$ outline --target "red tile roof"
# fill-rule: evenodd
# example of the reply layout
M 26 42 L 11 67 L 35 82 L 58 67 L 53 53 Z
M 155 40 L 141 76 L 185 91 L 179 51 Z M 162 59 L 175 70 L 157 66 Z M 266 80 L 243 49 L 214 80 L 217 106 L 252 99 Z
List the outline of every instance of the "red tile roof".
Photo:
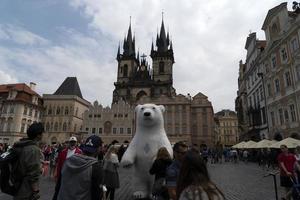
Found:
M 27 93 L 31 95 L 36 95 L 40 97 L 40 95 L 34 91 L 27 85 L 24 83 L 19 83 L 15 84 L 8 84 L 0 85 L 0 93 L 9 92 L 9 90 L 13 89 L 19 91 L 19 92 L 23 92 Z

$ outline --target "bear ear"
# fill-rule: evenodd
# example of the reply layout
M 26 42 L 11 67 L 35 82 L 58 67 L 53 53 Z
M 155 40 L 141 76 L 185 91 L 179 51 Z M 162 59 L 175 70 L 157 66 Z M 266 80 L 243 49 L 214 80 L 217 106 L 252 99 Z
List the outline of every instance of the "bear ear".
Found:
M 163 105 L 159 105 L 159 107 L 163 114 L 165 111 L 165 107 Z
M 138 112 L 142 106 L 142 104 L 141 106 L 140 104 L 135 107 L 135 112 Z

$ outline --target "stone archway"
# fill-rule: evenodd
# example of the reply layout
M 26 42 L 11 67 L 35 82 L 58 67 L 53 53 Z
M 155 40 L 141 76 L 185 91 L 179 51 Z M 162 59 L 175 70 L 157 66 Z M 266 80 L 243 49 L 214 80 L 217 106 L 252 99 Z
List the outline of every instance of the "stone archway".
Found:
M 141 97 L 146 96 L 147 96 L 147 93 L 144 91 L 142 90 L 138 92 L 136 96 L 136 100 L 138 101 Z
M 112 122 L 108 121 L 107 120 L 104 124 L 104 133 L 106 134 L 110 134 L 112 131 Z

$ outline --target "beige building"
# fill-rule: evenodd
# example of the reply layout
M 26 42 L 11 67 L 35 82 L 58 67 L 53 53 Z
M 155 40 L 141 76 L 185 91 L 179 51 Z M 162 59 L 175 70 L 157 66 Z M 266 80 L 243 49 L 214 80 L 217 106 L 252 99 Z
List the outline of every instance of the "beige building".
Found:
M 299 47 L 300 31 L 300 17 L 299 12 L 288 11 L 287 7 L 287 3 L 283 3 L 269 10 L 262 27 L 265 33 L 267 43 L 266 48 L 262 57 L 263 61 L 263 71 L 267 100 L 267 105 L 269 124 L 269 130 L 270 134 L 273 138 L 280 137 L 286 137 L 299 134 L 300 128 L 299 120 L 300 94 L 300 51 Z
M 139 54 L 135 52 L 135 40 L 131 32 L 131 24 L 129 27 L 127 36 L 124 41 L 123 46 L 122 54 L 119 47 L 117 55 L 118 66 L 117 75 L 117 80 L 114 84 L 115 88 L 113 92 L 113 103 L 111 108 L 103 108 L 101 105 L 93 104 L 85 114 L 83 131 L 88 134 L 101 134 L 105 142 L 109 143 L 116 139 L 119 143 L 125 140 L 131 140 L 135 128 L 134 109 L 137 104 L 152 103 L 166 106 L 166 111 L 164 114 L 166 132 L 172 144 L 178 141 L 185 141 L 191 144 L 205 145 L 212 146 L 214 143 L 214 132 L 213 107 L 207 96 L 199 93 L 193 97 L 177 94 L 173 86 L 173 69 L 174 59 L 172 42 L 169 38 L 169 33 L 165 33 L 164 22 L 162 21 L 160 32 L 157 36 L 156 43 L 156 47 L 152 43 L 150 56 L 152 60 L 152 66 L 151 68 L 144 54 L 141 60 Z M 104 132 L 105 127 L 108 127 L 106 132 Z
M 81 139 L 81 135 L 83 118 L 83 113 L 87 110 L 90 105 L 90 103 L 83 98 L 81 92 L 78 82 L 76 77 L 67 77 L 60 87 L 57 90 L 54 94 L 44 94 L 43 96 L 45 111 L 43 117 L 43 122 L 45 126 L 45 133 L 43 139 L 45 142 L 50 143 L 63 142 L 69 139 L 70 136 L 77 136 L 79 141 Z
M 189 144 L 193 144 L 210 146 L 214 146 L 214 123 L 213 114 L 214 114 L 212 105 L 207 96 L 206 96 L 201 93 L 199 93 L 193 97 L 189 95 L 185 96 L 181 94 L 170 97 L 163 95 L 157 98 L 144 97 L 137 103 L 141 104 L 148 103 L 160 104 L 165 106 L 166 110 L 164 114 L 164 120 L 166 132 L 170 140 L 173 144 L 179 141 L 185 141 Z
M 291 136 L 295 137 L 299 137 L 300 125 L 299 117 L 300 117 L 300 51 L 299 45 L 300 33 L 300 14 L 299 9 L 292 11 L 288 11 L 286 2 L 269 10 L 263 24 L 262 29 L 265 33 L 266 40 L 266 44 L 263 49 L 259 49 L 256 59 L 247 60 L 245 64 L 240 63 L 239 87 L 238 96 L 236 102 L 236 108 L 239 118 L 239 122 L 243 120 L 248 120 L 245 125 L 251 128 L 251 114 L 259 114 L 255 111 L 259 109 L 265 113 L 265 115 L 260 115 L 263 123 L 257 124 L 254 123 L 254 132 L 246 132 L 250 139 L 253 137 L 249 134 L 256 133 L 257 128 L 265 123 L 267 128 L 260 136 L 260 139 L 266 138 L 273 139 L 280 139 Z M 258 41 L 255 36 L 250 40 L 250 34 L 247 41 L 252 41 L 258 45 Z M 255 51 L 248 49 L 247 55 Z M 256 87 L 263 88 L 256 91 Z M 255 107 L 255 102 L 258 105 Z
M 43 111 L 43 102 L 41 96 L 35 92 L 36 83 L 30 83 L 30 87 L 24 83 L 20 83 L 18 84 L 12 84 L 0 85 L 0 143 L 6 143 L 10 145 L 17 141 L 23 137 L 26 137 L 26 133 L 27 129 L 32 123 L 41 121 L 41 115 Z
M 121 99 L 118 103 L 113 103 L 111 108 L 109 107 L 104 107 L 96 101 L 95 101 L 93 105 L 90 105 L 88 110 L 84 112 L 83 123 L 83 127 L 82 132 L 84 132 L 86 137 L 91 134 L 98 134 L 102 139 L 105 144 L 108 144 L 115 140 L 121 143 L 125 141 L 130 141 L 132 138 L 134 126 L 134 121 L 133 123 L 134 115 L 134 107 L 122 100 Z
M 229 147 L 233 145 L 238 143 L 239 139 L 238 125 L 238 121 L 237 116 L 235 112 L 230 110 L 223 110 L 215 114 L 215 119 L 217 123 L 216 130 L 217 133 L 216 138 L 216 143 L 219 147 L 220 144 L 223 147 Z

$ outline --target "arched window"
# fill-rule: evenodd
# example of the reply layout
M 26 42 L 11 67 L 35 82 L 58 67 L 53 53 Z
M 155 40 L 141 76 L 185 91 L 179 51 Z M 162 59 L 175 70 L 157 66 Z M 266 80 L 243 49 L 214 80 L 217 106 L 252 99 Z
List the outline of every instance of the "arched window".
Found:
M 48 115 L 51 115 L 52 113 L 52 108 L 53 107 L 49 106 L 48 111 Z
M 142 90 L 143 91 L 138 92 L 137 97 L 136 95 L 136 100 L 139 100 L 141 97 L 146 96 L 147 96 L 147 93 L 146 92 Z
M 128 65 L 126 64 L 124 65 L 123 76 L 126 77 L 128 76 Z
M 112 130 L 112 123 L 110 121 L 106 121 L 104 124 L 104 133 L 106 134 L 110 134 Z
M 160 62 L 159 65 L 159 73 L 162 74 L 164 73 L 164 62 Z
M 61 114 L 60 113 L 60 107 L 58 105 L 56 112 L 57 115 Z
M 50 123 L 48 121 L 46 124 L 46 131 L 48 132 L 50 129 Z
M 62 127 L 63 131 L 65 131 L 67 130 L 67 123 L 65 121 L 63 124 L 63 129 Z
M 69 114 L 69 110 L 67 106 L 65 109 L 65 115 L 68 115 Z
M 13 122 L 13 118 L 9 117 L 11 118 L 8 118 L 7 127 L 7 132 L 11 132 L 13 127 L 12 128 Z
M 54 129 L 54 131 L 58 131 L 58 122 L 55 122 Z

